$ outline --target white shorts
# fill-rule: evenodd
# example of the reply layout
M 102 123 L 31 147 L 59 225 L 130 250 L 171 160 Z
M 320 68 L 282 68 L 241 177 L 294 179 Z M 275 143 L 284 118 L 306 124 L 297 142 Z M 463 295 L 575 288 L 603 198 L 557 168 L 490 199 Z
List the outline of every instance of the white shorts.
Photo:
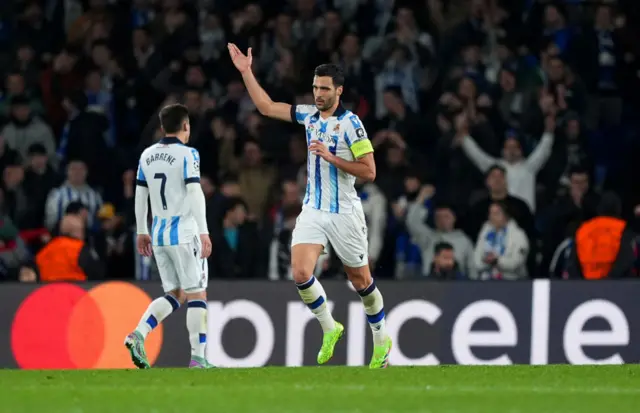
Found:
M 188 293 L 194 293 L 206 290 L 208 283 L 208 265 L 207 260 L 201 258 L 201 243 L 199 237 L 195 236 L 192 242 L 170 246 L 153 246 L 153 250 L 163 287 L 165 292 L 181 289 Z
M 343 264 L 348 267 L 357 268 L 368 265 L 368 249 L 367 226 L 362 208 L 354 207 L 352 214 L 339 214 L 322 211 L 307 207 L 303 209 L 297 220 L 292 235 L 292 246 L 298 244 L 320 244 L 326 249 L 327 243 L 330 243 L 333 249 Z

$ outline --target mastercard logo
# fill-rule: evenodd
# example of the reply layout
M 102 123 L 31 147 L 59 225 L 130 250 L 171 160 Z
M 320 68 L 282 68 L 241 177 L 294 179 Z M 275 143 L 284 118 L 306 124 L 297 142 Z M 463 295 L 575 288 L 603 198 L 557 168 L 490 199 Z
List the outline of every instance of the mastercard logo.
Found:
M 38 288 L 23 301 L 17 311 L 12 325 L 11 336 L 11 345 L 15 360 L 19 367 L 25 369 L 79 369 L 102 368 L 134 368 L 128 353 L 123 344 L 125 336 L 136 327 L 143 313 L 151 302 L 151 298 L 139 288 L 129 283 L 116 281 L 100 284 L 88 290 L 76 284 L 62 283 L 51 284 Z M 150 363 L 154 363 L 160 352 L 162 344 L 162 325 L 158 325 L 147 338 L 145 346 Z

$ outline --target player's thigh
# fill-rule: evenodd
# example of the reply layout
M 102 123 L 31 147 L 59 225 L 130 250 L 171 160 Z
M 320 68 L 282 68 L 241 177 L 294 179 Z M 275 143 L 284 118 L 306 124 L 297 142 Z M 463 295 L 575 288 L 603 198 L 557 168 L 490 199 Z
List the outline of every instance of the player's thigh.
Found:
M 351 214 L 332 214 L 330 222 L 327 226 L 327 232 L 328 240 L 331 244 L 336 254 L 344 265 L 354 268 L 362 267 L 368 263 L 368 248 L 367 227 L 364 217 L 355 211 Z
M 153 251 L 164 292 L 168 293 L 181 289 L 180 282 L 170 247 L 153 246 Z
M 208 265 L 206 259 L 201 258 L 201 245 L 198 237 L 194 237 L 193 241 L 189 243 L 180 244 L 174 247 L 181 265 L 182 270 L 179 275 L 180 284 L 188 299 L 194 299 L 205 298 L 204 294 L 208 285 Z
M 325 250 L 327 243 L 327 235 L 323 223 L 324 218 L 321 211 L 304 209 L 296 221 L 296 224 L 292 234 L 291 259 L 291 264 L 294 281 L 297 283 L 303 283 L 309 280 L 313 273 L 319 255 Z

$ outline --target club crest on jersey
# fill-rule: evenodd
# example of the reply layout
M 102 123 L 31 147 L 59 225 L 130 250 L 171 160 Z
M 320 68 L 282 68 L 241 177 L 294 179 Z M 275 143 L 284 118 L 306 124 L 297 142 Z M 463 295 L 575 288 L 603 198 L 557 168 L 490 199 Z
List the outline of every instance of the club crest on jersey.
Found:
M 334 132 L 338 133 L 340 130 L 340 125 L 338 122 L 338 125 L 337 123 L 333 129 Z

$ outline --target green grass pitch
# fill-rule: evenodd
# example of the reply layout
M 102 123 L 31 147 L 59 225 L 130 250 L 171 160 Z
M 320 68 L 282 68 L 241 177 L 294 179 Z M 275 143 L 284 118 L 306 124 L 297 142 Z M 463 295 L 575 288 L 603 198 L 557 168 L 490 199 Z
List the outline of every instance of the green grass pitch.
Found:
M 489 413 L 640 413 L 640 365 L 621 366 L 519 366 L 499 367 L 471 366 L 399 367 L 373 371 L 365 368 L 335 367 L 275 368 L 191 370 L 185 369 L 52 371 L 0 370 L 0 412 L 93 413 L 111 412 L 124 413 L 210 413 L 257 412 L 348 413 L 364 412 Z

